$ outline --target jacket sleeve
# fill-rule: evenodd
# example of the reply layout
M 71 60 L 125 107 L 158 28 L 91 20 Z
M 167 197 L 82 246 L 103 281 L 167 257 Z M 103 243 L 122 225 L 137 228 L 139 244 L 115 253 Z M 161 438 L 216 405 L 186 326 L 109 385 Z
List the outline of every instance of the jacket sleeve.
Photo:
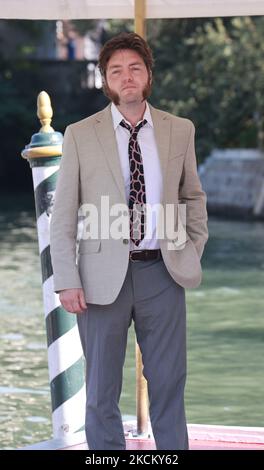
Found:
M 187 148 L 184 161 L 183 171 L 180 183 L 179 194 L 179 201 L 186 204 L 186 228 L 187 232 L 195 246 L 195 247 L 200 258 L 201 258 L 205 244 L 208 238 L 207 220 L 206 201 L 206 196 L 202 188 L 197 170 L 197 166 L 195 150 L 195 144 L 194 140 L 195 134 L 195 129 L 192 121 L 187 121 L 190 125 L 189 130 L 189 136 Z
M 51 257 L 54 277 L 54 288 L 55 292 L 70 288 L 81 288 L 82 286 L 76 262 L 76 242 L 78 223 L 79 195 L 79 161 L 76 145 L 70 125 L 65 132 L 63 144 L 63 153 L 56 187 L 55 200 L 51 221 L 50 234 Z

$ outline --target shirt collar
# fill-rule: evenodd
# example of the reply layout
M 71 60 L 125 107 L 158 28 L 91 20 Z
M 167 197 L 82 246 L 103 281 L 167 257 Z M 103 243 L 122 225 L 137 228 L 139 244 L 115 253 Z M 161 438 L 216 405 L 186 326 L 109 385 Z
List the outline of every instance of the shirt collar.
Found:
M 115 104 L 112 101 L 111 106 L 111 111 L 113 120 L 114 130 L 116 131 L 117 128 L 120 123 L 121 120 L 125 119 L 126 122 L 131 125 L 124 117 L 120 112 Z M 153 123 L 149 107 L 148 103 L 146 101 L 146 107 L 143 119 L 146 119 L 148 123 L 151 127 L 153 127 Z

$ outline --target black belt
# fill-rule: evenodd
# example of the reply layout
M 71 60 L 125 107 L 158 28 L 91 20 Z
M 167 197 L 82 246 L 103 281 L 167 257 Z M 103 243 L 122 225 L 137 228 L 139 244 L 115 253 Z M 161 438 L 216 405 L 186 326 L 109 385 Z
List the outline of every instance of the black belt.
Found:
M 132 261 L 148 261 L 153 260 L 160 259 L 162 255 L 161 254 L 161 250 L 159 249 L 154 249 L 150 250 L 136 250 L 130 251 L 129 259 Z

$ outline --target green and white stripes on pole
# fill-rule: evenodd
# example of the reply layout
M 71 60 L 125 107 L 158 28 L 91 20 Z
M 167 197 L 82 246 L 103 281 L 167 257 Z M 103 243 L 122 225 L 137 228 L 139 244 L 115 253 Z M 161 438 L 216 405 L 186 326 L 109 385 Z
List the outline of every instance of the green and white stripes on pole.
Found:
M 80 430 L 84 428 L 85 416 L 85 395 L 84 360 L 75 316 L 66 312 L 61 306 L 58 295 L 54 293 L 53 282 L 53 274 L 50 253 L 50 223 L 55 192 L 56 183 L 62 151 L 62 134 L 54 131 L 50 125 L 52 113 L 49 95 L 43 91 L 38 95 L 38 116 L 42 124 L 40 131 L 32 136 L 30 144 L 26 146 L 22 153 L 22 157 L 28 160 L 32 171 L 34 188 L 39 250 L 41 261 L 43 295 L 48 347 L 48 361 L 51 392 L 53 432 L 54 437 L 62 437 Z

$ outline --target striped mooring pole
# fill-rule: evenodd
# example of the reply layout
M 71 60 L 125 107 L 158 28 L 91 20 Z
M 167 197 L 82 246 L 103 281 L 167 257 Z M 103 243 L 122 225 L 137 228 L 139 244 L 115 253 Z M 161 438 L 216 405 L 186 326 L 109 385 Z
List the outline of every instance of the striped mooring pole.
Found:
M 62 151 L 62 145 L 63 137 L 61 133 L 55 132 L 50 125 L 53 112 L 48 94 L 42 90 L 38 97 L 38 116 L 42 125 L 40 131 L 32 136 L 31 141 L 22 152 L 22 157 L 27 159 L 32 169 L 38 234 L 39 250 L 41 261 L 43 296 L 48 346 L 48 360 L 51 394 L 53 431 L 54 437 L 62 437 L 83 429 L 85 420 L 85 395 L 84 362 L 82 350 L 75 316 L 66 312 L 61 306 L 58 295 L 54 293 L 53 282 L 53 276 L 50 253 L 50 223 L 54 199 L 56 183 Z

